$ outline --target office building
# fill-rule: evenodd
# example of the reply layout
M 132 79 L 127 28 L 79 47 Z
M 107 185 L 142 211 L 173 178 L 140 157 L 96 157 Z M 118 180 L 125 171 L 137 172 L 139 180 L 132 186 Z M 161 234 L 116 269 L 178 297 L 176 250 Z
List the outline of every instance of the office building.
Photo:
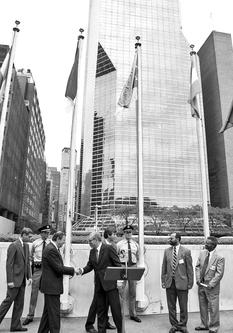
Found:
M 67 209 L 68 191 L 69 174 L 70 170 L 70 165 L 69 167 L 70 159 L 70 148 L 63 148 L 62 150 L 61 167 L 60 177 L 60 181 L 59 202 L 59 229 L 61 230 L 65 230 L 66 218 Z M 75 197 L 77 190 L 75 192 L 75 183 L 77 182 L 76 177 L 77 173 L 75 169 L 75 181 L 73 185 L 73 191 L 74 195 L 73 200 L 73 210 L 78 205 L 74 203 L 76 202 Z M 76 161 L 77 155 L 76 153 L 75 156 L 75 163 Z M 75 215 L 75 210 L 74 212 L 74 217 Z M 74 218 L 73 216 L 73 220 L 74 222 Z
M 13 69 L 12 80 L 9 97 L 8 108 L 8 115 L 5 127 L 5 132 L 2 150 L 1 152 L 0 189 L 0 209 L 1 231 L 5 230 L 9 232 L 14 232 L 15 222 L 17 222 L 20 214 L 22 198 L 25 163 L 26 159 L 29 122 L 29 112 L 24 102 L 17 76 L 15 69 Z M 7 51 L 9 47 L 5 45 L 0 45 L 0 67 L 4 59 Z M 1 112 L 2 104 L 0 104 L 0 114 Z M 5 228 L 3 225 L 4 222 Z
M 24 184 L 22 196 L 22 201 L 20 218 L 21 224 L 33 226 L 31 227 L 36 228 L 42 223 L 42 218 L 44 207 L 44 201 L 46 186 L 46 166 L 44 154 L 45 148 L 45 136 L 41 114 L 35 83 L 31 71 L 22 70 L 18 70 L 17 74 L 21 90 L 29 115 L 29 126 L 27 146 L 26 165 L 24 177 Z
M 205 117 L 206 134 L 208 161 L 211 205 L 223 208 L 226 207 L 233 207 L 233 153 L 232 149 L 233 141 L 233 132 L 232 128 L 219 135 L 219 132 L 229 113 L 233 97 L 233 52 L 231 34 L 213 31 L 204 43 L 198 52 L 200 60 L 200 66 L 202 77 L 203 100 Z
M 47 167 L 47 182 L 48 182 L 47 186 L 49 190 L 50 195 L 46 196 L 49 197 L 49 208 L 48 219 L 48 223 L 52 223 L 54 228 L 57 229 L 58 223 L 59 202 L 60 181 L 60 173 L 57 169 L 56 167 Z
M 136 117 L 134 96 L 129 109 L 122 109 L 117 103 L 122 89 L 129 75 L 134 57 L 135 36 L 140 36 L 142 45 L 142 110 L 144 199 L 149 205 L 164 207 L 201 205 L 202 199 L 200 179 L 200 171 L 195 119 L 191 117 L 190 106 L 187 102 L 189 96 L 190 50 L 181 30 L 181 26 L 178 0 L 155 1 L 141 0 L 92 0 L 90 4 L 90 11 L 86 61 L 86 79 L 84 89 L 81 168 L 80 173 L 82 177 L 80 205 L 82 214 L 93 216 L 97 204 L 100 208 L 98 213 L 107 216 L 118 205 L 135 205 L 137 194 Z

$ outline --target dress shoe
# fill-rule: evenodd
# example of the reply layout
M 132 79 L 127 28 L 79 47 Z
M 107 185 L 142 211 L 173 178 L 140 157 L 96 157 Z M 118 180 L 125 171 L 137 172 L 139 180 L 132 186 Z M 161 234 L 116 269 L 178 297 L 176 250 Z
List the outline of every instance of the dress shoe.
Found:
M 195 327 L 195 330 L 198 331 L 206 331 L 207 330 L 208 332 L 209 328 L 207 327 L 197 326 L 199 327 Z
M 218 331 L 209 330 L 209 333 L 216 333 Z
M 106 326 L 106 329 L 112 330 L 117 328 L 116 327 L 112 325 L 108 322 Z
M 30 324 L 28 323 L 33 322 L 33 319 L 28 317 L 23 321 L 23 324 L 24 326 Z
M 98 331 L 93 327 L 89 328 L 86 328 L 86 332 L 91 333 L 98 333 Z
M 141 321 L 141 319 L 139 317 L 135 316 L 130 316 L 130 319 L 135 321 L 136 322 L 140 323 Z
M 182 327 L 181 329 L 180 327 L 180 331 L 183 333 L 189 333 L 186 327 Z
M 10 329 L 10 332 L 19 332 L 26 331 L 29 329 L 25 328 L 21 327 L 22 328 Z

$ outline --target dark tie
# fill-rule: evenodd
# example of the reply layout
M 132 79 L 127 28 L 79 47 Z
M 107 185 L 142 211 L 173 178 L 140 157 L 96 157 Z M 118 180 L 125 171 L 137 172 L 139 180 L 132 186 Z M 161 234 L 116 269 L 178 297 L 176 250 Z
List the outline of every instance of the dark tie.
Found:
M 174 246 L 173 249 L 173 253 L 172 268 L 172 276 L 176 275 L 175 274 L 175 272 L 177 260 L 176 246 Z
M 23 243 L 23 248 L 24 256 L 26 259 L 26 245 L 27 244 Z
M 98 249 L 96 247 L 95 251 L 96 261 L 98 264 Z
M 204 282 L 204 278 L 207 267 L 208 266 L 210 253 L 208 252 L 204 261 L 204 262 L 200 275 L 200 281 L 203 282 Z
M 132 266 L 133 262 L 132 261 L 132 253 L 131 249 L 130 240 L 126 241 L 128 242 L 128 263 L 127 261 L 128 266 Z
M 46 241 L 44 239 L 42 249 L 42 254 L 46 245 Z

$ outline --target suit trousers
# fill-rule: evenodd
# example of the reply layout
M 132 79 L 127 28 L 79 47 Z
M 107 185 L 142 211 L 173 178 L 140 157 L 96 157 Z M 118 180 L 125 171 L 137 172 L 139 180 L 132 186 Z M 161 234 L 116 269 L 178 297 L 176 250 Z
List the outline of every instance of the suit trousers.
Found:
M 118 287 L 121 300 L 121 304 L 123 304 L 126 298 L 125 296 L 127 288 L 126 285 L 128 282 L 128 297 L 129 309 L 129 313 L 130 317 L 134 317 L 137 316 L 136 309 L 136 281 L 132 280 L 127 280 L 129 281 L 124 280 Z
M 33 319 L 34 317 L 35 310 L 37 302 L 39 289 L 39 285 L 42 272 L 41 268 L 34 268 L 34 272 L 32 278 L 32 284 L 31 295 L 30 299 L 29 312 L 27 316 L 29 318 Z
M 170 287 L 166 289 L 167 302 L 169 313 L 169 318 L 171 325 L 177 328 L 184 327 L 182 328 L 186 327 L 188 318 L 187 304 L 188 300 L 188 290 L 180 290 L 176 288 L 174 278 Z M 177 313 L 176 309 L 177 297 L 178 299 L 180 310 L 180 320 L 178 323 L 177 317 Z
M 198 292 L 199 302 L 200 312 L 201 322 L 204 327 L 209 327 L 209 329 L 213 331 L 217 331 L 218 330 L 220 325 L 219 304 L 219 288 L 214 288 L 210 290 L 202 286 L 198 286 Z
M 98 326 L 98 333 L 106 333 L 107 318 L 108 309 L 108 305 L 110 305 L 114 323 L 115 323 L 117 329 L 117 333 L 122 333 L 122 318 L 120 302 L 118 289 L 116 288 L 112 290 L 108 291 L 105 291 L 102 286 L 99 286 L 98 290 L 96 291 L 97 299 L 97 304 Z
M 90 306 L 87 318 L 85 325 L 86 330 L 87 330 L 94 327 L 95 319 L 96 321 L 97 311 L 97 298 L 96 291 L 94 291 L 94 294 L 92 302 Z M 107 315 L 107 322 L 109 321 L 109 317 Z M 109 309 L 109 304 L 108 307 Z M 108 310 L 107 311 L 108 313 Z
M 49 333 L 47 332 L 54 333 L 59 333 L 60 331 L 60 295 L 52 295 L 44 294 L 44 307 L 42 316 L 40 322 L 38 333 Z
M 3 301 L 0 306 L 0 324 L 14 301 L 14 303 L 12 315 L 11 321 L 11 325 L 10 329 L 18 329 L 22 327 L 21 325 L 21 321 L 20 320 L 22 315 L 24 304 L 25 284 L 24 282 L 20 287 L 9 288 L 8 286 L 7 290 L 7 294 L 6 297 Z

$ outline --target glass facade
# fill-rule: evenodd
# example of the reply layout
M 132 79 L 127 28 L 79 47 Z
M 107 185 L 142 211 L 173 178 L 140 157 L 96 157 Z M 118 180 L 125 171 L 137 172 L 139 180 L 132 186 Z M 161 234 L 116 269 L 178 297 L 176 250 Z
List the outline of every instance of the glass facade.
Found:
M 87 49 L 86 76 L 84 99 L 81 168 L 82 181 L 81 198 L 81 213 L 88 215 L 93 215 L 96 205 L 101 205 L 101 214 L 106 215 L 118 204 L 135 204 L 137 195 L 136 162 L 136 126 L 135 95 L 129 109 L 123 109 L 117 104 L 120 93 L 129 75 L 133 60 L 135 39 L 138 34 L 141 38 L 142 47 L 142 103 L 144 200 L 150 205 L 158 205 L 162 207 L 170 207 L 175 206 L 184 207 L 201 204 L 201 194 L 200 171 L 195 121 L 191 116 L 190 107 L 187 101 L 189 97 L 189 83 L 190 65 L 189 46 L 182 33 L 181 28 L 178 0 L 93 0 L 90 6 L 90 17 Z

